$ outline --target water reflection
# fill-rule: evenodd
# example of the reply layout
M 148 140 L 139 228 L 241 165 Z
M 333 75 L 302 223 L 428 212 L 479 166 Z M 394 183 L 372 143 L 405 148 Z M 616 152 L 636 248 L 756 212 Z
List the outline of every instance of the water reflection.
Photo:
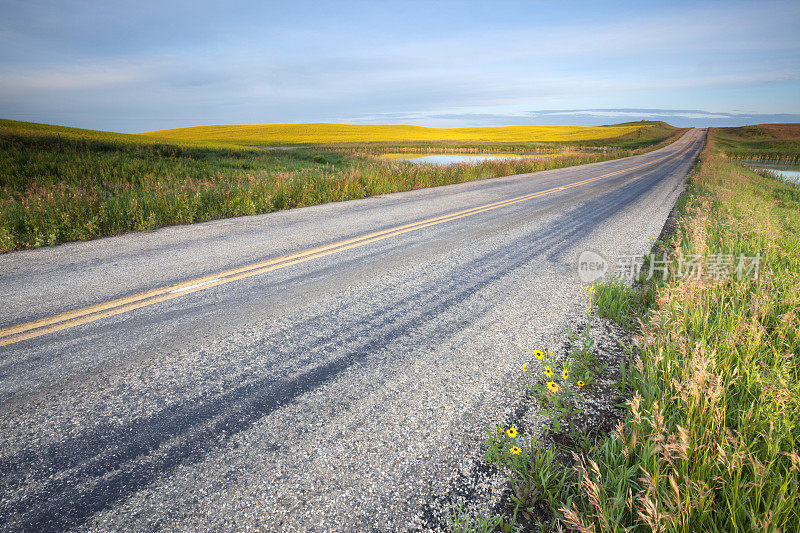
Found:
M 754 170 L 766 170 L 774 173 L 784 180 L 793 182 L 800 183 L 800 165 L 774 163 L 757 160 L 746 160 L 747 165 Z
M 553 154 L 423 154 L 385 154 L 380 157 L 408 161 L 417 164 L 450 164 L 467 162 L 468 163 L 476 163 L 487 160 L 494 159 L 542 158 L 550 156 Z

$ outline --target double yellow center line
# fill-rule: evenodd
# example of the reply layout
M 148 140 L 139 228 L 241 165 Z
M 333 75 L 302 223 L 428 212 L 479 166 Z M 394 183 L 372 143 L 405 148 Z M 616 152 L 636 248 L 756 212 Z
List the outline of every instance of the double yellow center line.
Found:
M 690 147 L 688 142 L 685 146 L 664 156 L 642 164 L 569 184 L 513 198 L 370 233 L 231 269 L 101 303 L 32 321 L 0 329 L 0 347 L 102 319 L 175 298 L 249 277 L 258 275 L 410 232 L 518 203 L 584 185 L 647 166 L 676 155 Z

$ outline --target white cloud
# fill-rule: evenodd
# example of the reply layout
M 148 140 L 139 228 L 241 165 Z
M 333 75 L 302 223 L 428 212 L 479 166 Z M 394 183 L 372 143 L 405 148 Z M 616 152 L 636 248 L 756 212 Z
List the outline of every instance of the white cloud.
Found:
M 96 90 L 109 89 L 134 83 L 140 83 L 148 79 L 144 71 L 138 69 L 122 68 L 85 67 L 72 70 L 63 70 L 59 69 L 42 72 L 11 74 L 4 75 L 0 80 L 0 90 L 9 93 L 49 92 L 84 90 Z

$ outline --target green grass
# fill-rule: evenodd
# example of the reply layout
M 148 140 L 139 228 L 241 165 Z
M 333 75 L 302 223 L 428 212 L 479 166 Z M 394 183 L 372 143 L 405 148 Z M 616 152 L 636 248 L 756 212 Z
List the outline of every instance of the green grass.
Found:
M 652 306 L 655 296 L 654 284 L 650 283 L 644 284 L 634 287 L 615 277 L 603 282 L 598 282 L 595 286 L 594 300 L 598 316 L 610 319 L 630 330 L 636 326 L 639 318 Z
M 800 287 L 800 219 L 797 211 L 773 202 L 775 191 L 786 190 L 786 185 L 763 178 L 708 154 L 693 189 L 684 228 L 674 246 L 694 253 L 760 254 L 764 258 L 760 279 L 732 279 L 706 283 L 672 282 L 662 288 L 655 316 L 643 332 L 655 340 L 641 352 L 642 363 L 631 379 L 635 394 L 623 433 L 604 441 L 591 456 L 599 466 L 598 473 L 581 472 L 582 489 L 595 488 L 600 495 L 599 504 L 583 497 L 580 512 L 585 519 L 599 512 L 618 527 L 660 527 L 670 531 L 720 530 L 737 531 L 772 530 L 795 531 L 799 529 L 798 460 L 791 455 L 798 449 L 799 400 L 797 298 Z M 629 489 L 634 496 L 633 509 L 627 505 Z
M 87 239 L 133 231 L 147 231 L 164 226 L 271 212 L 277 210 L 520 173 L 525 173 L 621 157 L 629 153 L 617 148 L 574 154 L 563 154 L 543 159 L 519 159 L 446 166 L 418 165 L 400 161 L 382 161 L 360 149 L 364 145 L 332 146 L 312 146 L 291 150 L 268 150 L 202 140 L 177 140 L 0 120 L 0 252 Z M 659 138 L 654 138 L 651 147 L 658 144 Z M 514 145 L 503 148 L 513 151 Z
M 482 512 L 475 516 L 461 506 L 457 506 L 453 508 L 448 516 L 448 528 L 453 533 L 489 533 L 501 529 L 504 524 L 504 518 L 500 515 L 493 515 Z
M 713 136 L 683 197 L 678 234 L 665 245 L 674 256 L 699 255 L 707 259 L 715 254 L 761 256 L 759 276 L 704 277 L 697 280 L 679 276 L 655 281 L 650 296 L 636 295 L 636 290 L 615 281 L 598 285 L 594 299 L 599 312 L 629 325 L 632 318 L 643 319 L 640 347 L 633 366 L 624 378 L 624 388 L 631 392 L 624 425 L 582 451 L 564 484 L 551 490 L 560 500 L 548 502 L 561 524 L 578 531 L 800 531 L 800 399 L 800 208 L 798 187 L 752 172 L 726 158 L 718 148 L 719 137 Z

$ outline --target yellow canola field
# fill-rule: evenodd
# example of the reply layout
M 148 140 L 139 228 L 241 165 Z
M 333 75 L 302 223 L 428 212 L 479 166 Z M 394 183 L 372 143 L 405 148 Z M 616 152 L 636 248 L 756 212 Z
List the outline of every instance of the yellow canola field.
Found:
M 296 124 L 230 125 L 201 126 L 148 132 L 141 135 L 181 140 L 232 142 L 251 144 L 286 144 L 427 141 L 510 142 L 582 141 L 618 137 L 647 126 L 612 126 L 590 127 L 566 126 L 531 126 L 432 128 L 408 125 L 359 125 L 316 123 Z

